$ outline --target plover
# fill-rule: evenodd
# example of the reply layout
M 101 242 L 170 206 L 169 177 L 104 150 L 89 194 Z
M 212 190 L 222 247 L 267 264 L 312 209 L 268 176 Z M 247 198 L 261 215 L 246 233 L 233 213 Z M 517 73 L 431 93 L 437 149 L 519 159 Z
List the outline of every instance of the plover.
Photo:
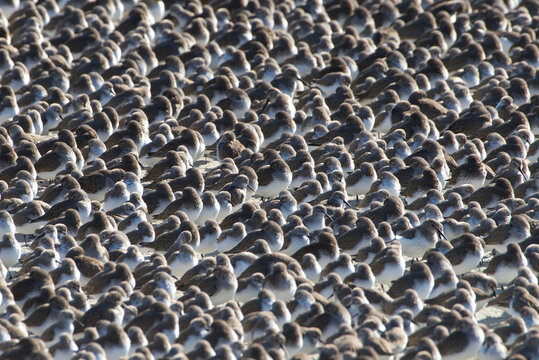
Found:
M 127 334 L 121 327 L 121 325 L 115 323 L 111 323 L 107 325 L 103 335 L 96 341 L 101 346 L 105 353 L 112 357 L 117 358 L 123 356 L 127 356 L 131 342 Z
M 512 289 L 511 294 L 511 299 L 509 303 L 509 309 L 510 313 L 514 316 L 519 317 L 525 312 L 524 307 L 528 306 L 533 309 L 537 304 L 537 302 L 525 287 L 517 286 Z
M 515 342 L 516 338 L 526 332 L 526 327 L 525 323 L 523 319 L 519 317 L 511 317 L 507 325 L 499 327 L 495 330 L 495 334 L 501 337 L 502 340 L 505 345 L 510 346 Z
M 7 233 L 14 234 L 16 233 L 16 227 L 14 222 L 11 216 L 7 211 L 3 210 L 1 211 L 0 212 L 0 224 L 2 233 L 5 234 Z
M 287 271 L 285 265 L 281 263 L 274 264 L 274 266 L 271 273 L 266 276 L 264 284 L 264 288 L 269 290 L 274 293 L 277 299 L 289 300 L 293 297 L 296 290 L 296 284 L 294 279 Z
M 84 289 L 90 294 L 98 294 L 102 293 L 106 291 L 112 287 L 119 284 L 123 281 L 134 284 L 134 278 L 126 264 L 121 263 L 110 269 L 105 269 L 101 272 L 95 275 L 89 280 Z
M 233 227 L 229 230 L 223 231 L 216 241 L 216 248 L 221 252 L 228 251 L 239 243 L 247 234 L 245 230 L 245 227 L 243 223 L 235 223 Z
M 309 234 L 309 230 L 304 226 L 298 226 L 287 232 L 284 238 L 284 242 L 281 251 L 282 252 L 288 255 L 292 255 L 294 253 L 302 247 L 308 245 L 310 242 L 311 237 Z

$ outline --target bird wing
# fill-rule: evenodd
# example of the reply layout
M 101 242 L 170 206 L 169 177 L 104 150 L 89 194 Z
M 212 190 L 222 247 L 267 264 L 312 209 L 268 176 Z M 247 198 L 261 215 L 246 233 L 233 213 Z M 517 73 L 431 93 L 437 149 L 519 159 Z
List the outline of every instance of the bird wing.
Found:
M 90 295 L 99 293 L 103 287 L 104 283 L 102 276 L 93 276 L 88 282 L 86 286 L 83 289 Z
M 508 224 L 504 224 L 500 226 L 499 226 L 489 233 L 488 235 L 485 239 L 485 243 L 491 245 L 498 245 L 502 244 L 509 234 L 509 226 Z
M 405 291 L 409 288 L 407 280 L 407 276 L 403 276 L 395 281 L 391 286 L 387 293 L 390 296 L 394 299 L 399 297 L 403 295 Z
M 445 257 L 449 260 L 452 265 L 458 265 L 462 263 L 465 259 L 466 258 L 459 255 L 463 254 L 463 248 L 461 247 L 455 247 L 448 251 L 445 255 Z
M 318 243 L 314 244 L 306 245 L 295 252 L 291 257 L 295 259 L 300 262 L 304 255 L 311 253 L 315 254 L 313 250 L 318 247 Z
M 206 293 L 211 297 L 212 296 L 219 290 L 218 287 L 218 283 L 217 279 L 213 276 L 211 276 L 203 279 L 200 283 L 199 288 Z
M 331 320 L 330 315 L 326 313 L 322 313 L 313 319 L 308 326 L 310 327 L 314 327 L 319 329 L 323 329 L 330 321 Z
M 264 239 L 264 232 L 262 231 L 256 231 L 254 232 L 249 234 L 243 239 L 237 245 L 227 252 L 228 253 L 236 253 L 244 251 L 250 248 L 254 244 L 257 239 Z
M 360 238 L 363 229 L 355 228 L 348 231 L 338 238 L 337 241 L 340 249 L 345 250 L 353 249 L 356 245 L 357 243 L 357 239 Z
M 58 185 L 53 185 L 46 188 L 40 198 L 43 201 L 49 203 L 59 195 L 62 191 L 63 190 L 61 185 L 57 184 Z
M 60 155 L 55 152 L 49 152 L 38 159 L 34 165 L 36 171 L 39 172 L 43 172 L 43 171 L 47 172 L 56 170 L 58 168 L 58 164 L 62 162 L 62 159 Z
M 273 179 L 270 167 L 263 167 L 261 168 L 260 168 L 257 175 L 258 175 L 258 183 L 259 187 L 262 186 L 266 186 L 270 184 Z
M 248 277 L 257 272 L 261 272 L 264 276 L 270 273 L 274 264 L 278 262 L 282 262 L 288 266 L 292 263 L 297 263 L 293 258 L 287 255 L 280 253 L 272 253 L 263 255 L 257 259 L 238 277 L 243 278 Z
M 84 176 L 79 179 L 79 183 L 82 189 L 88 193 L 95 193 L 100 189 L 103 187 L 107 178 L 98 173 L 94 174 L 92 174 L 85 176 Z
M 384 268 L 385 258 L 383 257 L 379 259 L 370 264 L 370 267 L 372 271 L 375 276 L 380 274 Z
M 65 200 L 61 202 L 54 205 L 42 216 L 31 220 L 31 222 L 39 221 L 56 219 L 57 218 L 68 209 L 76 209 L 76 206 L 77 202 L 73 200 Z
M 93 277 L 96 274 L 104 270 L 104 264 L 99 260 L 90 257 L 84 256 L 77 256 L 74 260 L 77 267 L 82 275 L 89 278 Z
M 504 260 L 504 257 L 499 255 L 494 257 L 493 257 L 487 267 L 484 271 L 485 274 L 494 274 L 498 265 Z
M 443 357 L 461 352 L 465 349 L 468 342 L 468 338 L 464 332 L 460 331 L 455 331 L 445 338 L 438 344 L 438 348 L 440 352 Z

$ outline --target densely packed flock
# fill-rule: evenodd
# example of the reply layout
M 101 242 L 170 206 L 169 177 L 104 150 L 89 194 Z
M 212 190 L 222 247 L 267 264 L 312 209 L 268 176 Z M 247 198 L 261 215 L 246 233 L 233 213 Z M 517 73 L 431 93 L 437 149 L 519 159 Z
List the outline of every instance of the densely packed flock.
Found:
M 0 359 L 322 359 L 539 359 L 539 187 L 538 178 L 539 128 L 539 0 L 98 0 L 0 0 Z

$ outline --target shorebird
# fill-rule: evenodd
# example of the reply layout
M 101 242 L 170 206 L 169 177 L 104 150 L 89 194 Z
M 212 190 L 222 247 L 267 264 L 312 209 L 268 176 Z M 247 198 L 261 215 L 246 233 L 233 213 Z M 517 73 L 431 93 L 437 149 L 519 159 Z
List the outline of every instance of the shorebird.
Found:
M 236 291 L 238 284 L 235 276 L 228 268 L 217 266 L 211 275 L 200 282 L 199 286 L 201 290 L 209 295 L 212 300 L 212 303 L 216 305 L 222 304 L 232 299 Z
M 403 254 L 408 257 L 413 258 L 417 258 L 422 257 L 426 250 L 433 247 L 439 239 L 440 237 L 445 238 L 442 225 L 437 221 L 433 219 L 426 219 L 420 226 L 406 231 L 396 238 L 399 241 L 402 247 Z
M 352 1 L 234 2 L 107 1 L 97 6 L 89 1 L 22 3 L 18 0 L 4 0 L 0 9 L 0 261 L 5 283 L 0 283 L 0 336 L 4 358 L 165 358 L 214 359 L 315 357 L 320 359 L 401 357 L 405 359 L 537 358 L 537 299 L 536 202 L 538 73 L 539 54 L 533 33 L 534 7 L 513 4 L 470 6 L 464 2 L 356 2 Z M 491 324 L 488 333 L 473 321 L 486 302 L 508 308 L 513 318 L 506 324 Z M 492 249 L 496 250 L 482 272 L 482 257 Z M 348 197 L 356 195 L 355 208 L 347 205 Z M 24 247 L 21 236 L 35 240 Z M 505 287 L 493 300 L 499 283 Z M 375 288 L 390 286 L 389 294 Z
M 477 267 L 483 258 L 485 252 L 482 243 L 480 239 L 470 234 L 464 234 L 453 241 L 453 248 L 444 254 L 446 258 L 450 261 L 454 271 L 458 275 L 464 274 Z
M 493 276 L 500 284 L 505 284 L 511 282 L 518 274 L 518 268 L 521 266 L 527 266 L 527 260 L 519 246 L 516 244 L 508 244 L 506 252 L 495 256 L 492 259 L 485 270 L 485 274 Z
M 415 290 L 421 299 L 426 299 L 429 295 L 434 285 L 434 279 L 428 266 L 423 263 L 416 262 L 411 265 L 409 273 L 404 275 L 393 282 L 387 294 L 394 298 L 401 296 L 407 288 Z
M 258 177 L 258 188 L 256 193 L 262 197 L 272 198 L 278 195 L 283 190 L 287 189 L 292 180 L 292 174 L 288 166 L 284 161 L 276 159 L 269 165 L 264 166 L 259 169 L 257 173 Z
M 485 336 L 482 329 L 480 329 L 478 325 L 472 323 L 470 319 L 463 319 L 458 322 L 456 330 L 450 334 L 447 338 L 443 339 L 438 346 L 440 353 L 444 358 L 455 359 L 463 359 L 471 356 L 475 356 L 479 350 L 484 340 Z

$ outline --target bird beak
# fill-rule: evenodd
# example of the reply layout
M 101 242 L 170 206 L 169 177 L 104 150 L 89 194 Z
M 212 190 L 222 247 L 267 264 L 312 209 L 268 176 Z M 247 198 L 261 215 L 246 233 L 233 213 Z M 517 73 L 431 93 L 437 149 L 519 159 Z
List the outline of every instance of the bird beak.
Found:
M 356 208 L 355 208 L 352 206 L 351 206 L 349 202 L 343 199 L 344 203 L 350 208 L 356 210 Z
M 446 236 L 445 236 L 441 230 L 438 230 L 438 235 L 442 237 L 443 239 L 448 240 Z
M 329 215 L 325 210 L 324 213 L 331 221 L 334 221 L 333 217 Z
M 309 83 L 308 83 L 300 77 L 298 76 L 296 77 L 298 81 L 299 81 L 304 85 L 310 88 L 311 87 Z
M 247 186 L 250 190 L 255 191 L 255 189 L 253 187 L 248 184 Z
M 270 100 L 269 96 L 265 101 L 264 104 L 260 110 L 259 109 L 258 115 L 264 114 L 265 111 L 267 106 L 268 106 Z
M 528 179 L 526 175 L 521 167 L 519 167 L 519 171 L 523 176 L 525 180 L 529 180 Z
M 43 232 L 33 240 L 38 241 L 36 240 L 40 239 L 45 236 L 45 233 Z M 34 220 L 33 218 L 32 220 Z
M 81 327 L 81 328 L 85 328 L 84 324 L 80 321 L 76 319 L 74 320 L 74 324 L 75 324 Z

